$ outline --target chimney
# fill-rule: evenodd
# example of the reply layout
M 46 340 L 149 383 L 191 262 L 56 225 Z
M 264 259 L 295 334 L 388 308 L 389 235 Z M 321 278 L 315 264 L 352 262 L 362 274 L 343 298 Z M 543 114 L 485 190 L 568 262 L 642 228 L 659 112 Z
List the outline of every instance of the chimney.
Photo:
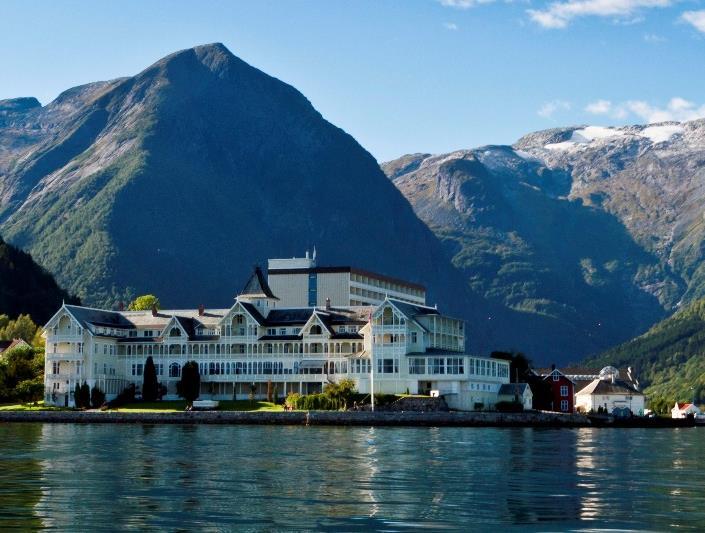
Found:
M 153 305 L 151 310 L 153 318 L 154 316 L 155 318 L 158 314 L 158 311 L 156 305 Z
M 554 364 L 552 364 L 551 369 L 552 371 L 556 369 L 556 365 Z
M 330 310 L 331 305 L 331 301 L 329 297 L 326 297 L 325 304 L 325 308 L 326 310 Z
M 205 313 L 205 309 L 204 304 L 200 304 L 198 308 L 198 314 L 199 316 L 203 316 Z

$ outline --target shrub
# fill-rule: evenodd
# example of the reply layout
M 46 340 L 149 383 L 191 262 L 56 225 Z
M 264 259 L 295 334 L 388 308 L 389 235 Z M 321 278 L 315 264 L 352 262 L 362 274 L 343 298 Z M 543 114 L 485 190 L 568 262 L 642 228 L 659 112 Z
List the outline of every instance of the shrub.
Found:
M 110 408 L 116 408 L 129 403 L 133 403 L 135 401 L 136 389 L 135 385 L 132 384 L 126 388 L 114 399 L 107 403 Z
M 522 412 L 524 409 L 523 404 L 519 402 L 509 401 L 500 401 L 495 404 L 495 409 L 500 412 Z
M 91 404 L 93 408 L 98 408 L 102 406 L 105 402 L 105 393 L 100 390 L 95 384 L 91 390 L 90 401 L 91 399 Z
M 77 404 L 78 407 L 85 408 L 90 408 L 91 395 L 90 388 L 85 380 L 80 389 L 79 397 L 79 401 Z

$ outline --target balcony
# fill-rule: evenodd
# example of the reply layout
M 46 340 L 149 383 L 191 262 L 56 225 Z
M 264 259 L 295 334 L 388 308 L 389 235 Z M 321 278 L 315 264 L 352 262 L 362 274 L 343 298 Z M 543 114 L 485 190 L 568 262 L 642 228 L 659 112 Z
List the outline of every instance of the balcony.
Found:
M 79 361 L 83 361 L 84 357 L 84 353 L 74 352 L 68 352 L 64 353 L 49 353 L 45 354 L 46 360 L 51 361 L 73 361 L 71 362 Z

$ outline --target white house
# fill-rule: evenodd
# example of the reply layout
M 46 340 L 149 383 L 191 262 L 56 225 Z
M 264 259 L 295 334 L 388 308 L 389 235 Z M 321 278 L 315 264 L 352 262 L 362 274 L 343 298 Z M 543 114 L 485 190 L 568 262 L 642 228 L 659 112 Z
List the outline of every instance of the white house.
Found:
M 510 383 L 508 384 L 503 384 L 500 388 L 498 395 L 498 401 L 515 402 L 520 402 L 525 410 L 529 410 L 533 408 L 533 393 L 528 383 Z
M 327 297 L 323 306 L 290 307 L 282 305 L 258 267 L 230 308 L 134 311 L 111 311 L 64 304 L 43 328 L 46 342 L 45 400 L 47 404 L 72 406 L 75 383 L 97 385 L 110 400 L 132 383 L 141 388 L 146 357 L 153 357 L 159 381 L 167 387 L 167 399 L 177 399 L 176 388 L 184 362 L 196 360 L 201 376 L 201 399 L 246 399 L 254 389 L 255 397 L 265 398 L 269 389 L 274 388 L 280 397 L 292 392 L 307 393 L 319 392 L 326 383 L 352 378 L 361 393 L 377 392 L 418 394 L 438 390 L 453 409 L 489 408 L 495 404 L 500 386 L 509 382 L 509 362 L 496 359 L 465 354 L 465 326 L 463 321 L 442 315 L 436 308 L 386 296 L 376 305 L 331 305 Z
M 676 402 L 674 407 L 671 410 L 671 414 L 672 418 L 677 419 L 682 419 L 688 417 L 689 414 L 695 417 L 701 414 L 700 409 L 692 403 L 680 403 Z
M 627 409 L 635 415 L 644 415 L 645 395 L 628 383 L 619 379 L 619 373 L 614 367 L 606 367 L 600 372 L 600 376 L 575 394 L 575 408 L 585 412 L 597 411 L 603 409 L 608 413 L 613 413 L 616 409 L 620 410 Z

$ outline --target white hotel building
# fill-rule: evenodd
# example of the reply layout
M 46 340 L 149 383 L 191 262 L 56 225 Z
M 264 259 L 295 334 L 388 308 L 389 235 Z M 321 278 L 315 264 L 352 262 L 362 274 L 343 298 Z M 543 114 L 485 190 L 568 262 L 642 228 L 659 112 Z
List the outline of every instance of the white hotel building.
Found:
M 184 362 L 197 360 L 201 376 L 201 399 L 247 399 L 254 389 L 256 397 L 264 398 L 272 386 L 280 398 L 291 392 L 309 393 L 320 392 L 325 383 L 351 377 L 361 393 L 375 392 L 425 394 L 438 390 L 452 408 L 468 410 L 493 406 L 501 385 L 509 382 L 509 365 L 507 361 L 465 354 L 465 329 L 463 321 L 441 315 L 436 308 L 426 306 L 424 287 L 349 267 L 316 267 L 314 258 L 270 259 L 267 279 L 258 267 L 229 309 L 111 311 L 64 304 L 43 328 L 46 341 L 45 403 L 72 407 L 74 386 L 85 381 L 91 386 L 96 385 L 111 399 L 132 383 L 141 388 L 146 357 L 153 356 L 159 381 L 167 387 L 167 399 L 177 399 L 176 388 Z

